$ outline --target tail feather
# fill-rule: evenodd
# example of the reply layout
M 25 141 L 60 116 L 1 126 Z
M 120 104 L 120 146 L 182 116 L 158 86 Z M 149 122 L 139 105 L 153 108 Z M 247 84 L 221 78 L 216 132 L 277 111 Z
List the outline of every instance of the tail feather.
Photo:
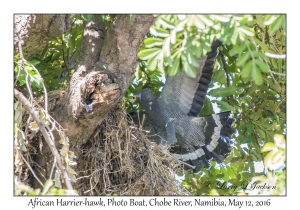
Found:
M 210 161 L 213 160 L 220 164 L 223 163 L 225 158 L 228 157 L 231 151 L 234 141 L 231 137 L 237 130 L 232 127 L 236 119 L 230 117 L 230 112 L 225 112 L 223 113 L 215 114 L 198 118 L 200 121 L 200 126 L 204 128 L 205 142 L 206 146 L 197 146 L 193 145 L 189 150 L 184 148 L 179 145 L 175 145 L 171 150 L 175 158 L 179 159 L 188 164 L 184 166 L 184 170 L 188 170 L 192 169 L 189 165 L 191 165 L 195 168 L 193 168 L 194 173 L 198 173 L 200 170 L 200 164 L 204 165 L 207 170 L 211 167 Z

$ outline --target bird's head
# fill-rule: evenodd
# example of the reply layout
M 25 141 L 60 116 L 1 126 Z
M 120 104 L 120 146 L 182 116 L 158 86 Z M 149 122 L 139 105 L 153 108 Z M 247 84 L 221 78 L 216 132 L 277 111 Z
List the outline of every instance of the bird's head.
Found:
M 141 102 L 141 98 L 142 92 L 140 91 L 136 93 L 130 98 L 130 103 L 132 104 L 136 103 L 140 103 Z
M 142 90 L 141 90 L 136 93 L 131 97 L 130 102 L 130 103 L 134 104 L 132 103 L 140 103 L 142 105 L 143 102 L 151 101 L 154 96 L 152 92 L 148 89 L 144 89 Z

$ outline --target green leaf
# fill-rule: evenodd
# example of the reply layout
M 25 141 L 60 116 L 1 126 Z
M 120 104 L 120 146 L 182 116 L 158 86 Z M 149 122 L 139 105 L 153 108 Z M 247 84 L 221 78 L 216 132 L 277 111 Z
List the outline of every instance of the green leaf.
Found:
M 208 92 L 209 95 L 216 97 L 224 97 L 232 95 L 235 93 L 236 93 L 237 87 L 233 86 L 229 86 L 231 87 L 221 88 L 223 87 L 219 88 L 213 89 Z
M 107 15 L 99 14 L 97 15 L 100 20 L 102 20 L 102 22 L 105 22 L 105 16 Z
M 254 93 L 254 91 L 256 91 L 258 86 L 255 84 L 251 84 L 249 88 L 246 89 L 248 95 L 252 95 L 250 94 Z
M 148 69 L 152 71 L 155 70 L 158 62 L 157 56 L 153 56 L 155 57 L 151 57 L 150 60 L 149 58 L 147 62 L 148 66 L 147 64 Z
M 214 24 L 212 20 L 206 15 L 198 15 L 197 17 L 203 21 L 207 26 L 212 26 Z
M 147 49 L 143 50 L 138 53 L 138 57 L 142 60 L 148 60 L 148 59 L 153 57 L 157 55 L 157 54 L 161 52 L 161 49 L 159 48 L 150 48 L 152 49 Z
M 251 134 L 252 133 L 254 129 L 254 126 L 251 122 L 247 122 L 246 125 L 248 135 L 249 134 Z
M 237 27 L 235 24 L 234 26 L 232 35 L 230 39 L 232 44 L 235 45 L 237 41 L 238 36 L 238 32 Z
M 176 28 L 175 27 L 174 23 L 162 17 L 161 16 L 158 20 L 159 23 L 167 28 L 172 29 Z
M 230 15 L 215 15 L 214 18 L 219 21 L 222 22 L 226 22 L 230 21 L 231 18 Z
M 162 60 L 158 60 L 158 62 L 157 66 L 159 70 L 163 73 L 164 73 L 164 61 Z
M 203 107 L 200 113 L 200 116 L 204 116 L 209 115 L 214 113 L 212 104 L 209 98 L 206 97 L 204 102 Z
M 39 64 L 41 61 L 36 59 L 31 59 L 33 60 L 29 59 L 28 61 L 35 66 Z
M 225 101 L 212 100 L 214 101 L 211 101 L 217 103 L 218 107 L 222 110 L 220 111 L 233 111 L 234 109 L 234 107 L 229 104 Z
M 254 113 L 253 120 L 257 121 L 261 116 L 262 118 L 262 111 L 260 108 L 258 111 Z
M 192 50 L 197 58 L 199 58 L 201 56 L 202 50 L 201 46 L 199 42 L 196 42 L 196 43 L 192 45 Z
M 256 64 L 263 72 L 268 73 L 269 73 L 270 70 L 268 65 L 263 62 L 260 60 L 256 59 L 255 62 Z
M 270 53 L 275 54 L 275 52 L 269 48 L 266 44 L 262 42 L 258 39 L 255 37 L 254 36 L 255 41 L 265 52 L 269 52 Z
M 167 73 L 172 76 L 176 75 L 179 70 L 180 59 L 179 58 L 175 58 L 173 62 L 173 65 L 168 67 Z
M 279 15 L 266 15 L 264 23 L 266 25 L 270 25 L 277 19 Z
M 244 77 L 244 79 L 246 78 L 250 75 L 251 71 L 253 71 L 255 68 L 255 62 L 254 64 L 253 60 L 251 60 L 247 62 L 243 68 L 242 71 L 241 75 L 243 79 Z
M 168 37 L 170 34 L 168 30 L 152 26 L 150 29 L 150 33 L 155 36 L 162 37 Z
M 253 57 L 257 57 L 263 59 L 268 58 L 265 54 L 259 51 L 253 51 L 252 53 Z
M 252 77 L 257 85 L 261 85 L 263 82 L 262 76 L 261 73 L 258 68 L 257 69 L 255 65 L 255 69 L 252 70 Z
M 279 29 L 281 28 L 279 27 L 284 27 L 285 21 L 285 17 L 284 15 L 280 15 L 270 26 L 269 29 L 270 33 L 274 33 Z
M 254 136 L 250 135 L 246 136 L 245 136 L 241 142 L 241 144 L 249 143 L 253 141 L 254 140 Z
M 197 15 L 194 15 L 190 17 L 190 19 L 191 23 L 195 25 L 197 28 L 201 29 L 205 29 L 205 25 L 202 21 Z
M 213 81 L 218 82 L 222 84 L 223 84 L 223 82 L 224 78 L 226 82 L 225 71 L 223 70 L 218 70 L 214 72 L 213 75 Z
M 170 40 L 171 44 L 175 44 L 177 40 L 176 41 L 176 37 L 177 33 L 176 32 L 178 31 L 174 30 L 171 32 L 171 35 Z
M 165 39 L 164 44 L 162 48 L 166 57 L 170 56 L 171 52 L 170 54 L 170 39 L 172 38 L 169 37 Z
M 131 13 L 130 18 L 130 23 L 133 23 L 135 19 L 135 15 L 132 15 Z
M 84 14 L 86 15 L 82 15 L 85 20 L 87 21 L 91 21 L 93 17 L 93 15 L 91 14 Z
M 41 191 L 41 195 L 46 195 L 46 194 L 49 190 L 52 185 L 53 185 L 53 181 L 50 179 L 48 179 L 45 184 L 42 193 Z
M 245 52 L 247 53 L 242 54 L 238 59 L 236 63 L 237 66 L 241 66 L 242 65 L 248 60 L 250 56 L 250 52 Z
M 31 84 L 34 86 L 39 88 L 42 87 L 42 83 L 43 79 L 34 71 L 30 70 L 27 70 L 28 74 L 30 75 L 29 79 Z
M 256 128 L 256 132 L 259 134 L 260 138 L 264 139 L 266 136 L 264 131 L 258 128 Z
M 285 149 L 285 145 L 286 141 L 283 135 L 279 134 L 275 134 L 274 137 L 274 141 L 276 145 L 280 148 Z
M 181 58 L 183 66 L 183 70 L 187 73 L 187 75 L 193 78 L 197 77 L 196 76 L 196 71 L 193 66 L 189 63 L 186 57 L 186 55 L 182 54 Z
M 277 146 L 272 142 L 267 142 L 261 150 L 261 152 L 273 151 L 273 150 L 277 149 Z
M 248 27 L 239 27 L 238 30 L 248 36 L 254 36 L 254 34 L 253 29 L 252 29 Z
M 148 38 L 144 40 L 145 47 L 147 48 L 151 48 L 155 46 L 162 46 L 164 44 L 164 40 L 160 38 Z
M 265 27 L 264 22 L 264 16 L 262 15 L 256 15 L 255 18 L 256 16 L 257 24 L 262 28 L 264 28 Z
M 197 59 L 195 57 L 191 52 L 187 51 L 186 55 L 187 57 L 188 62 L 194 66 L 197 67 L 199 67 L 199 63 Z

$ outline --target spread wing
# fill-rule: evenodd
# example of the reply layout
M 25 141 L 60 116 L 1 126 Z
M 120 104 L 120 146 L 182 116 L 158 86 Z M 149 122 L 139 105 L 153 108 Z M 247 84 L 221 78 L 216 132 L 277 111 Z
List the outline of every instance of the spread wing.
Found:
M 195 68 L 197 74 L 195 78 L 189 77 L 184 71 L 173 77 L 168 76 L 163 90 L 161 96 L 164 100 L 176 104 L 177 108 L 181 110 L 186 114 L 190 116 L 198 116 L 202 108 L 207 92 L 212 77 L 215 60 L 218 54 L 218 47 L 222 45 L 222 41 L 217 40 L 212 43 L 211 50 L 207 55 L 198 59 L 199 63 L 199 67 Z

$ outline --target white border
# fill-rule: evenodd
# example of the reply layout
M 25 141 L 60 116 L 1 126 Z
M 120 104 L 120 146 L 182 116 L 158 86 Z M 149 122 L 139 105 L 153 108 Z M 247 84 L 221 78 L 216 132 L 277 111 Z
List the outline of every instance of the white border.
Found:
M 1 153 L 0 151 L 1 168 L 0 201 L 1 209 L 12 209 L 16 207 L 27 208 L 33 209 L 28 206 L 29 197 L 13 197 L 13 123 L 13 49 L 13 14 L 18 13 L 121 13 L 186 13 L 265 13 L 287 13 L 287 63 L 288 73 L 287 77 L 288 81 L 287 136 L 288 147 L 287 152 L 288 163 L 287 178 L 287 197 L 271 197 L 271 208 L 290 207 L 292 210 L 298 208 L 298 198 L 299 182 L 296 178 L 300 175 L 299 164 L 299 131 L 298 110 L 300 106 L 298 93 L 300 76 L 299 63 L 299 7 L 291 1 L 265 0 L 260 0 L 244 1 L 236 0 L 226 1 L 222 0 L 206 1 L 195 0 L 187 1 L 171 1 L 153 0 L 149 1 L 131 0 L 95 1 L 91 0 L 86 2 L 53 0 L 51 1 L 40 1 L 32 0 L 30 1 L 18 0 L 12 1 L 4 1 L 1 6 L 1 30 L 0 34 L 1 46 L 0 52 L 1 64 L 0 66 L 1 78 L 0 88 L 1 92 L 1 101 L 0 105 L 1 115 L 0 123 L 1 133 Z M 261 196 L 263 197 L 234 197 L 239 200 L 252 200 L 252 202 L 259 200 L 266 200 L 270 197 Z M 182 200 L 190 200 L 196 198 L 194 197 L 181 197 Z M 77 207 L 55 207 L 61 209 L 73 209 Z M 212 197 L 196 197 L 209 201 Z M 225 201 L 232 197 L 216 197 Z M 215 209 L 220 207 L 204 207 L 208 209 Z M 121 197 L 129 201 L 130 197 Z M 176 209 L 183 208 L 173 206 L 172 209 Z M 154 207 L 160 209 L 169 207 Z M 148 200 L 152 197 L 144 197 Z M 55 198 L 49 197 L 46 199 L 53 199 Z M 134 210 L 134 207 L 127 207 Z M 170 197 L 166 199 L 174 199 Z

